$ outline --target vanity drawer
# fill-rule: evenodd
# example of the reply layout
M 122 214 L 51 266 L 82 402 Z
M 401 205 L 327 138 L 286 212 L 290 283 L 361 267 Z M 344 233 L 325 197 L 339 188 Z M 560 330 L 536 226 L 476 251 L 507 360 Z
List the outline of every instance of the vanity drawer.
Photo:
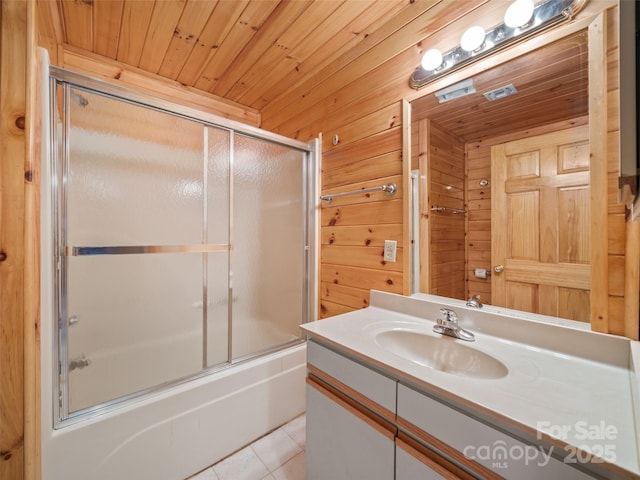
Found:
M 398 388 L 397 413 L 399 429 L 420 438 L 423 443 L 435 443 L 437 449 L 451 452 L 457 462 L 463 464 L 469 460 L 476 462 L 506 479 L 523 480 L 537 480 L 541 478 L 548 480 L 582 480 L 594 477 L 565 463 L 560 459 L 549 457 L 549 448 L 526 444 L 522 441 L 473 418 L 428 396 L 399 383 Z M 553 447 L 560 453 L 560 447 Z M 427 434 L 420 436 L 420 431 Z
M 316 374 L 323 373 L 336 380 L 387 410 L 385 417 L 394 416 L 396 409 L 396 381 L 360 364 L 355 361 L 317 343 L 310 339 L 307 345 L 307 362 L 310 368 L 310 374 Z M 322 378 L 329 383 L 333 383 L 330 379 Z M 333 385 L 340 389 L 339 385 Z M 321 372 L 314 371 L 315 368 Z

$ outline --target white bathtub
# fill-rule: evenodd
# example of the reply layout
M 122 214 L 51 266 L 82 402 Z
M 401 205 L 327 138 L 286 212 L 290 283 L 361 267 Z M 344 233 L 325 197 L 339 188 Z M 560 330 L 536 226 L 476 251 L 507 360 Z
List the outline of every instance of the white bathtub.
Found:
M 202 369 L 202 330 L 192 329 L 172 335 L 157 335 L 153 338 L 127 339 L 127 344 L 99 346 L 92 350 L 86 345 L 98 344 L 102 338 L 96 334 L 94 339 L 75 336 L 76 353 L 69 353 L 70 358 L 84 357 L 91 363 L 85 368 L 78 368 L 68 373 L 68 398 L 69 412 L 78 412 L 116 399 L 183 378 L 199 374 Z M 284 331 L 265 319 L 253 319 L 249 321 L 240 321 L 235 323 L 232 345 L 235 359 L 299 342 L 299 335 Z M 216 370 L 223 368 L 227 359 L 227 324 L 207 330 L 208 364 Z M 84 328 L 81 323 L 71 328 Z M 114 316 L 113 324 L 120 319 Z
M 305 382 L 306 344 L 301 344 L 230 368 L 147 397 L 95 418 L 54 430 L 51 403 L 51 388 L 43 388 L 42 480 L 110 480 L 183 479 L 203 469 L 305 411 Z

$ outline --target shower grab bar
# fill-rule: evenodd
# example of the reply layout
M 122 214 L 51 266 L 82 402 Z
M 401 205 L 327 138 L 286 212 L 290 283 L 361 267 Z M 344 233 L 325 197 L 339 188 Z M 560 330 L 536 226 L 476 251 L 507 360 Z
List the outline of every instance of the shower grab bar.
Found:
M 392 183 L 374 187 L 364 189 L 325 195 L 320 196 L 320 200 L 326 200 L 328 205 L 332 202 L 333 198 L 372 192 L 379 191 L 384 191 L 390 196 L 395 194 L 397 190 L 397 187 L 395 183 Z
M 142 254 L 169 253 L 203 253 L 219 251 L 228 251 L 230 245 L 226 244 L 212 244 L 208 245 L 157 245 L 153 246 L 149 245 L 131 246 L 81 246 L 65 247 L 64 252 L 65 256 L 82 256 L 105 255 Z
M 467 210 L 448 207 L 434 206 L 432 206 L 430 210 L 436 212 L 447 212 L 449 211 L 455 215 L 464 215 L 468 213 Z

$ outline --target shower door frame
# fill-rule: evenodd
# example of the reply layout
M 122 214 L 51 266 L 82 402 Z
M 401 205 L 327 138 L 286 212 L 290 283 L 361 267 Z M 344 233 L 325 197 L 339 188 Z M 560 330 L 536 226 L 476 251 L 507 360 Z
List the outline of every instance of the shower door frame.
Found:
M 58 106 L 57 87 L 62 85 L 65 92 L 75 88 L 196 122 L 207 132 L 209 127 L 229 131 L 230 150 L 229 193 L 229 236 L 226 250 L 229 254 L 229 299 L 233 298 L 231 278 L 233 214 L 233 142 L 236 134 L 290 148 L 302 152 L 302 203 L 303 244 L 301 248 L 303 274 L 301 323 L 313 322 L 317 316 L 317 291 L 318 229 L 317 206 L 319 169 L 321 146 L 320 138 L 306 143 L 222 117 L 156 97 L 151 95 L 54 66 L 49 66 L 49 86 L 50 98 L 45 108 L 49 108 L 50 156 L 48 160 L 51 174 L 49 179 L 53 238 L 52 243 L 53 276 L 55 283 L 52 289 L 54 302 L 52 314 L 56 325 L 53 341 L 52 377 L 53 381 L 54 428 L 61 428 L 113 410 L 133 399 L 138 399 L 150 393 L 168 389 L 266 354 L 280 350 L 304 341 L 304 337 L 233 359 L 232 349 L 232 302 L 229 300 L 227 362 L 207 367 L 206 360 L 207 352 L 206 303 L 203 318 L 203 366 L 201 370 L 185 377 L 175 379 L 72 412 L 68 408 L 68 379 L 69 365 L 67 352 L 68 324 L 65 309 L 67 295 L 66 286 L 66 261 L 62 260 L 68 253 L 60 240 L 61 222 L 65 217 L 64 184 L 68 173 L 69 153 L 67 141 L 68 132 L 69 96 L 65 93 L 63 97 L 64 109 L 62 145 L 58 141 L 56 124 Z M 210 248 L 203 243 L 201 252 L 206 255 Z M 119 247 L 139 250 L 145 247 Z M 203 155 L 207 147 L 203 143 Z M 112 247 L 100 247 L 106 251 Z

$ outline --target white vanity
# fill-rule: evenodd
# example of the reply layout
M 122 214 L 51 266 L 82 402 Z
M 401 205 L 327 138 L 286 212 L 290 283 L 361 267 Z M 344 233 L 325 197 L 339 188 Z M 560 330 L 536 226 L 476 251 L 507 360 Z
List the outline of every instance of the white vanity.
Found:
M 465 302 L 424 294 L 408 297 L 372 291 L 371 307 L 301 326 L 308 338 L 306 479 L 397 480 L 469 478 L 545 479 L 640 478 L 638 430 L 635 416 L 640 413 L 636 372 L 640 370 L 640 344 L 621 337 L 597 334 L 586 330 L 581 324 L 487 306 L 479 310 L 465 306 Z M 461 327 L 475 335 L 475 341 L 465 341 L 432 332 L 442 307 L 455 311 Z

